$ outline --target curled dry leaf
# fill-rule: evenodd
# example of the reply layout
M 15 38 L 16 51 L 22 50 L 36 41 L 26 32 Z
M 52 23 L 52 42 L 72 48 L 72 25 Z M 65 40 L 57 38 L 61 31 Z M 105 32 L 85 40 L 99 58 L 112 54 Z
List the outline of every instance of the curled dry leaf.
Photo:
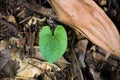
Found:
M 60 21 L 79 31 L 81 33 L 92 42 L 98 46 L 104 49 L 110 53 L 119 57 L 120 57 L 120 36 L 118 31 L 115 26 L 112 22 L 107 16 L 101 8 L 92 0 L 49 0 L 49 2 L 56 12 L 57 15 Z

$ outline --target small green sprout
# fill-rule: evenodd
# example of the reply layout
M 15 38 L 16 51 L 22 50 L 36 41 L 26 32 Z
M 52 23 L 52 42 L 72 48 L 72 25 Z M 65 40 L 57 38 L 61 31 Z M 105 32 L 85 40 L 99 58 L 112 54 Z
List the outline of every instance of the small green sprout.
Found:
M 45 59 L 49 62 L 52 63 L 59 59 L 64 53 L 67 47 L 67 35 L 65 30 L 63 26 L 59 25 L 57 25 L 55 29 L 53 34 L 52 35 L 52 31 L 51 31 L 49 26 L 43 26 L 43 27 L 40 32 L 39 37 L 39 45 L 40 51 L 42 55 L 44 58 Z

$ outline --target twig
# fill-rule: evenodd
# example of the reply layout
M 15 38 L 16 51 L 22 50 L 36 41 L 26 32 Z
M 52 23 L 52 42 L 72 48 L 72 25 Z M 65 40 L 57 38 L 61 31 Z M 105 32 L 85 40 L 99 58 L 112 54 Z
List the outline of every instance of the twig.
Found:
M 59 21 L 58 18 L 52 9 L 47 8 L 37 5 L 31 5 L 33 6 L 30 5 L 32 4 L 26 3 L 23 4 L 23 5 L 30 10 L 31 10 L 37 13 L 41 14 L 45 16 L 50 17 L 53 19 L 57 21 Z M 30 6 L 31 6 L 30 8 L 29 6 Z
M 81 76 L 77 76 L 79 80 L 84 80 L 82 72 L 80 66 L 78 62 L 78 60 L 72 46 L 74 45 L 71 45 L 75 43 L 73 43 L 74 39 L 73 37 L 72 43 L 70 45 L 72 49 L 72 60 L 73 58 L 72 62 L 74 63 L 73 66 L 75 64 L 77 66 L 78 72 L 80 75 Z

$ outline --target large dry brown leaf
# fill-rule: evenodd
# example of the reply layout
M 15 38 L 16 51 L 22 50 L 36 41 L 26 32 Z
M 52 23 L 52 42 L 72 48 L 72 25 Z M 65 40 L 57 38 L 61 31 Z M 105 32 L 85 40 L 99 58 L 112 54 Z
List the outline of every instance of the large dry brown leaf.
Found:
M 49 0 L 49 2 L 56 12 L 57 15 L 60 20 L 61 21 L 66 24 L 72 27 L 80 32 L 87 38 L 92 42 L 98 46 L 102 48 L 116 56 L 120 57 L 120 36 L 118 31 L 115 26 L 112 22 L 107 16 L 101 8 L 99 8 L 97 4 L 92 0 Z

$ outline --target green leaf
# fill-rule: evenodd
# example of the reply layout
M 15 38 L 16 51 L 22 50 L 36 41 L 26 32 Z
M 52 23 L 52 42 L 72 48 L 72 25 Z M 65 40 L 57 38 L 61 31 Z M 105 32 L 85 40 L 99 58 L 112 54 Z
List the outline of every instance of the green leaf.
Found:
M 39 37 L 40 39 L 39 38 L 39 43 L 40 51 L 42 55 L 47 61 L 52 63 L 59 59 L 64 53 L 67 47 L 67 35 L 65 30 L 63 26 L 59 25 L 57 25 L 54 31 L 54 33 L 52 36 L 52 31 L 51 31 L 49 26 L 45 26 L 41 29 Z

